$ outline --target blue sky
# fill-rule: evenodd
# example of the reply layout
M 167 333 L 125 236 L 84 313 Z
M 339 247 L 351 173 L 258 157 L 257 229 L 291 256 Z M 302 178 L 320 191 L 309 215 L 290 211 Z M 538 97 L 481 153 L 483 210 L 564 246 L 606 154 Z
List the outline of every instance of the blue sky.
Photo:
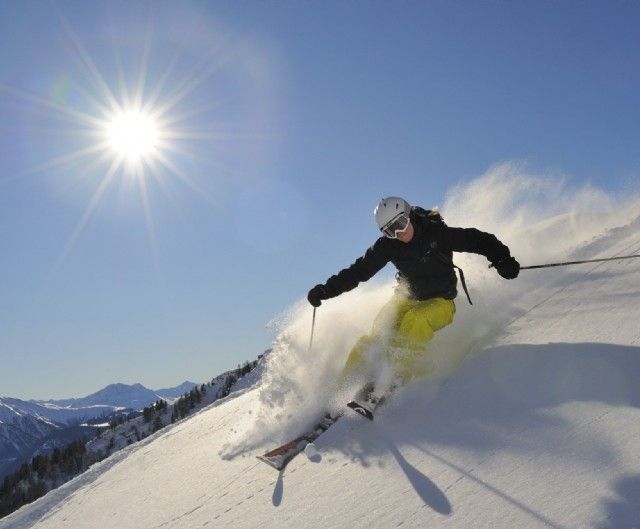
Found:
M 4 2 L 0 7 L 0 139 L 3 151 L 0 160 L 0 394 L 32 399 L 84 395 L 116 380 L 156 387 L 209 378 L 267 349 L 274 335 L 264 325 L 306 294 L 308 289 L 357 258 L 378 236 L 370 213 L 381 195 L 398 194 L 427 207 L 442 203 L 448 189 L 505 160 L 522 160 L 540 171 L 558 171 L 617 193 L 636 188 L 640 167 L 640 4 L 630 2 L 170 2 L 166 3 Z M 107 179 L 115 155 L 92 148 L 104 134 L 87 116 L 103 119 L 109 93 L 123 109 L 137 92 L 143 104 L 156 96 L 154 109 L 168 102 L 164 163 L 149 163 L 142 178 L 133 178 L 124 165 Z

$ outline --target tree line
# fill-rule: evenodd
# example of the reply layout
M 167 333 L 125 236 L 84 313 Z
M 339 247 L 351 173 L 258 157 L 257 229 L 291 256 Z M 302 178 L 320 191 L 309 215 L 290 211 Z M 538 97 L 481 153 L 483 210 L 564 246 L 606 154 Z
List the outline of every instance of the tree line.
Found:
M 51 454 L 41 454 L 34 456 L 30 463 L 24 463 L 17 472 L 6 476 L 0 488 L 0 517 L 6 516 L 23 505 L 34 501 L 56 487 L 67 481 L 73 476 L 85 471 L 93 461 L 86 452 L 86 438 L 73 441 L 62 448 L 54 448 Z

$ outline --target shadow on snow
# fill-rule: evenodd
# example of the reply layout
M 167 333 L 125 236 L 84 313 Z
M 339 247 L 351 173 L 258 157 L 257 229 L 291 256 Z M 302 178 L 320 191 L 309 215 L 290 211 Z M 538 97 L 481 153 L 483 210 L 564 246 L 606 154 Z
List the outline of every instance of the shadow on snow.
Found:
M 342 422 L 320 439 L 324 449 L 340 451 L 363 466 L 380 463 L 383 454 L 391 453 L 424 503 L 437 512 L 447 515 L 452 512 L 452 507 L 444 492 L 418 469 L 426 467 L 429 458 L 437 460 L 550 527 L 561 527 L 488 483 L 473 476 L 463 468 L 423 447 L 459 447 L 480 457 L 504 449 L 525 454 L 548 453 L 595 464 L 615 461 L 615 451 L 597 436 L 585 438 L 588 432 L 581 432 L 581 443 L 567 444 L 569 421 L 549 410 L 570 402 L 596 402 L 614 406 L 640 407 L 640 347 L 598 343 L 550 343 L 535 345 L 516 345 L 500 346 L 482 351 L 471 358 L 447 381 L 440 384 L 425 382 L 408 387 L 379 412 L 374 428 L 362 428 L 346 433 L 349 421 Z M 640 477 L 631 475 L 614 484 L 617 500 L 606 500 L 605 507 L 609 512 L 608 521 L 602 528 L 619 527 L 640 517 Z M 422 452 L 428 459 L 410 463 L 399 451 L 401 446 L 410 446 Z M 412 414 L 400 411 L 408 406 Z

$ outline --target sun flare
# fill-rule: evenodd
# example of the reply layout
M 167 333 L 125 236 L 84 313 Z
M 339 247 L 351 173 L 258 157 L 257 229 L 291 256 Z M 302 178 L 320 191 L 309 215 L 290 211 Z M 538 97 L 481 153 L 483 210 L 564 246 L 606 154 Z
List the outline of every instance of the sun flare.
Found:
M 174 203 L 184 185 L 216 209 L 221 206 L 214 185 L 233 173 L 238 146 L 245 140 L 244 126 L 253 123 L 253 115 L 245 109 L 253 107 L 242 98 L 227 99 L 225 95 L 237 92 L 235 69 L 236 50 L 225 40 L 221 41 L 207 29 L 195 39 L 207 37 L 208 46 L 197 46 L 195 55 L 175 49 L 173 41 L 166 41 L 166 31 L 156 31 L 153 22 L 141 34 L 139 24 L 126 25 L 113 42 L 112 62 L 104 52 L 102 40 L 89 40 L 96 48 L 96 55 L 91 54 L 67 19 L 59 13 L 75 66 L 61 78 L 60 90 L 51 95 L 21 91 L 0 83 L 0 95 L 9 94 L 29 105 L 45 111 L 32 114 L 42 121 L 42 130 L 51 135 L 51 141 L 44 143 L 42 148 L 55 154 L 22 174 L 44 173 L 60 184 L 71 200 L 87 200 L 83 212 L 61 254 L 54 269 L 59 268 L 94 215 L 107 202 L 118 201 L 115 210 L 119 212 L 133 204 L 143 213 L 155 252 L 155 226 L 151 200 L 167 200 Z M 185 39 L 193 37 L 191 27 Z M 172 59 L 166 61 L 168 50 Z
M 154 119 L 149 115 L 137 110 L 132 110 L 119 113 L 110 120 L 107 126 L 107 134 L 109 144 L 114 151 L 130 162 L 137 162 L 152 155 L 155 151 L 158 145 L 158 127 Z

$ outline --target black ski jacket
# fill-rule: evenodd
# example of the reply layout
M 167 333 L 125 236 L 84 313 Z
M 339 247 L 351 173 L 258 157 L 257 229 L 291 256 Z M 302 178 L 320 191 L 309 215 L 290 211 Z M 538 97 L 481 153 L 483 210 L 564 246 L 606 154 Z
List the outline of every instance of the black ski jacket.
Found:
M 495 263 L 510 256 L 510 250 L 493 235 L 474 228 L 458 228 L 446 226 L 438 212 L 412 206 L 410 219 L 415 231 L 412 240 L 408 243 L 382 236 L 359 258 L 352 265 L 329 278 L 324 285 L 325 293 L 328 298 L 334 297 L 353 289 L 361 282 L 369 280 L 389 262 L 393 263 L 398 271 L 397 278 L 401 289 L 412 299 L 423 300 L 439 297 L 454 299 L 457 294 L 457 280 L 452 259 L 452 252 L 470 252 L 486 256 L 490 262 Z

